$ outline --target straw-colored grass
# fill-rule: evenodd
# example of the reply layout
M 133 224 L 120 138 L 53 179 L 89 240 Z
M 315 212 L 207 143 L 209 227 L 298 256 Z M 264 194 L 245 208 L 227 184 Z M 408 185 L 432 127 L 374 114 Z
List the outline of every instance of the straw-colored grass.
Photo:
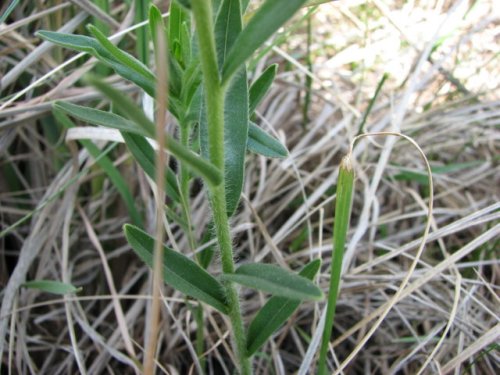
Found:
M 277 82 L 256 113 L 257 123 L 286 143 L 291 156 L 283 160 L 248 156 L 242 203 L 232 221 L 236 259 L 277 264 L 297 270 L 317 256 L 324 260 L 318 283 L 327 292 L 332 254 L 334 195 L 340 158 L 347 153 L 383 73 L 389 73 L 363 127 L 368 132 L 393 131 L 412 136 L 427 156 L 432 167 L 435 196 L 431 230 L 421 257 L 405 289 L 398 291 L 417 253 L 426 222 L 428 195 L 425 166 L 414 149 L 392 137 L 367 139 L 354 146 L 356 180 L 352 210 L 328 361 L 329 368 L 347 374 L 383 373 L 443 373 L 498 374 L 500 326 L 499 298 L 500 170 L 498 166 L 500 111 L 498 48 L 498 13 L 494 1 L 370 1 L 331 2 L 320 6 L 312 15 L 311 73 L 306 67 L 306 22 L 255 66 L 256 74 L 273 62 L 280 64 Z M 142 361 L 145 352 L 152 278 L 150 271 L 134 254 L 124 240 L 122 225 L 130 221 L 121 195 L 86 150 L 76 145 L 83 131 L 62 132 L 51 115 L 51 101 L 63 99 L 100 108 L 102 100 L 94 90 L 76 83 L 96 62 L 54 47 L 33 36 L 39 28 L 84 33 L 88 1 L 62 3 L 22 0 L 0 29 L 0 333 L 1 371 L 11 374 L 113 373 L 134 374 L 137 368 L 132 352 Z M 306 302 L 256 355 L 253 364 L 255 374 L 313 373 L 321 337 L 321 317 L 327 303 Z M 169 374 L 197 373 L 195 303 L 165 286 L 156 357 L 160 369 Z M 235 359 L 230 340 L 229 320 L 213 309 L 205 308 L 206 363 L 209 374 L 232 374 Z M 119 143 L 109 155 L 132 191 L 151 234 L 155 224 L 154 188 Z M 133 30 L 134 16 L 124 3 L 116 2 L 109 14 L 93 8 L 92 12 L 134 54 Z M 209 220 L 207 198 L 198 186 L 193 186 L 190 203 L 195 238 L 200 239 Z M 79 293 L 62 297 L 22 287 L 23 281 L 39 279 L 64 281 L 84 289 Z M 247 323 L 268 296 L 242 288 L 241 307 Z M 189 238 L 177 225 L 171 225 L 167 232 L 172 248 L 187 253 Z M 91 138 L 104 150 L 117 135 L 108 130 L 92 133 Z M 313 79 L 308 123 L 302 119 L 307 74 Z M 135 87 L 114 77 L 122 91 L 137 99 Z M 366 344 L 363 339 L 380 316 L 386 316 Z M 210 271 L 220 272 L 220 258 Z M 396 304 L 389 310 L 395 293 L 400 293 Z M 0 5 L 1 15 L 10 1 Z

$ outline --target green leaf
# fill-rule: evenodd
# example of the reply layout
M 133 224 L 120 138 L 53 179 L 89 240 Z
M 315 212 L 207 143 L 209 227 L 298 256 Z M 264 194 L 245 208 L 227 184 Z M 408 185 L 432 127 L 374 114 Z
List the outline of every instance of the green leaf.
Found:
M 120 130 L 126 144 L 135 159 L 148 175 L 154 180 L 155 170 L 155 157 L 154 150 L 147 140 L 144 138 L 147 134 L 143 129 L 132 122 L 118 115 L 108 112 L 64 102 L 57 101 L 53 104 L 54 109 L 62 111 L 72 116 L 88 123 L 116 129 Z M 174 201 L 179 202 L 179 197 L 178 186 L 174 172 L 168 167 L 166 175 L 166 192 Z M 134 223 L 139 224 L 135 219 Z M 92 154 L 93 158 L 96 155 Z
M 304 4 L 306 0 L 266 0 L 239 35 L 230 50 L 224 65 L 222 73 L 222 83 L 227 82 L 252 54 L 256 49 L 263 45 L 266 40 L 275 32 Z
M 43 30 L 35 32 L 35 35 L 43 39 L 51 42 L 60 46 L 71 49 L 81 52 L 88 53 L 96 57 L 100 54 L 106 54 L 105 50 L 103 49 L 95 39 L 87 36 L 70 34 Z M 109 58 L 110 56 L 106 56 Z
M 106 156 L 100 157 L 101 151 L 92 141 L 88 140 L 78 140 L 88 151 L 90 155 L 94 158 L 96 162 L 105 172 L 123 199 L 132 220 L 137 225 L 142 225 L 142 218 L 136 208 L 133 196 L 129 189 L 128 185 L 123 178 L 119 171 L 114 165 L 112 161 Z M 66 116 L 64 108 L 67 103 L 61 102 L 56 102 L 53 106 L 53 113 L 57 121 L 65 127 L 70 128 L 75 127 L 75 124 Z
M 171 52 L 174 57 L 184 68 L 188 62 L 185 58 L 186 56 L 186 50 L 190 50 L 190 40 L 185 40 L 185 29 L 189 21 L 189 16 L 186 10 L 176 2 L 174 1 L 170 3 L 170 6 L 168 24 L 168 39 Z
M 134 134 L 125 132 L 121 132 L 123 138 L 129 150 L 134 158 L 149 177 L 155 182 L 155 176 L 156 170 L 155 163 L 156 161 L 154 149 L 144 137 Z M 179 188 L 175 174 L 172 169 L 167 167 L 167 170 L 165 175 L 166 183 L 165 187 L 167 195 L 176 202 L 180 202 Z
M 247 357 L 251 357 L 271 336 L 274 332 L 282 326 L 300 305 L 300 301 L 274 296 L 261 308 L 249 326 L 247 334 Z M 319 270 L 321 263 L 320 259 L 316 259 L 307 264 L 298 275 L 305 277 L 310 280 L 313 280 Z
M 248 136 L 248 90 L 246 69 L 243 65 L 238 71 L 227 90 L 225 97 L 224 118 L 224 142 L 225 148 L 224 159 L 224 165 L 226 200 L 226 205 L 228 216 L 232 215 L 236 209 L 240 199 L 244 178 L 246 148 Z M 242 22 L 240 4 L 240 0 L 222 0 L 215 24 L 215 39 L 219 66 L 223 65 L 229 50 L 234 44 L 242 28 Z
M 68 102 L 56 101 L 53 105 L 54 108 L 70 115 L 78 119 L 86 122 L 90 124 L 98 125 L 144 136 L 150 135 L 142 128 L 133 122 L 113 113 L 74 104 Z
M 129 54 L 123 51 L 110 42 L 106 36 L 98 29 L 92 25 L 88 25 L 88 29 L 95 37 L 101 45 L 108 53 L 112 55 L 115 60 L 122 65 L 134 71 L 138 74 L 142 76 L 147 80 L 155 81 L 155 77 L 151 71 L 142 63 Z
M 248 150 L 259 154 L 267 157 L 276 158 L 284 158 L 288 156 L 288 152 L 285 146 L 278 140 L 264 131 L 264 130 L 254 123 L 250 122 L 248 138 L 247 144 Z
M 255 289 L 270 293 L 274 295 L 284 297 L 295 300 L 320 300 L 324 297 L 321 290 L 309 280 L 304 277 L 297 275 L 275 265 L 265 264 L 251 263 L 240 266 L 234 274 L 225 274 L 221 276 L 224 279 Z
M 37 36 L 61 46 L 81 52 L 89 53 L 103 63 L 114 69 L 116 73 L 125 79 L 130 81 L 143 89 L 149 95 L 154 97 L 155 93 L 155 79 L 151 72 L 141 63 L 130 55 L 122 51 L 119 53 L 123 61 L 132 61 L 135 68 L 141 66 L 138 71 L 133 69 L 119 61 L 114 55 L 100 44 L 98 40 L 87 36 L 61 33 L 41 30 L 36 33 Z M 119 49 L 112 44 L 108 41 L 115 49 Z
M 197 253 L 197 259 L 199 264 L 205 269 L 210 265 L 216 252 L 216 244 L 214 243 L 201 251 Z M 204 231 L 201 241 L 201 245 L 205 245 L 212 240 L 216 238 L 215 230 L 213 221 L 210 221 Z
M 257 107 L 260 103 L 267 93 L 273 82 L 278 68 L 278 64 L 273 64 L 266 69 L 252 84 L 249 91 L 249 114 L 252 115 Z
M 87 80 L 109 99 L 110 99 L 117 111 L 128 117 L 131 121 L 140 126 L 148 137 L 155 138 L 155 126 L 148 118 L 141 109 L 136 106 L 130 99 L 114 88 L 97 78 L 91 77 Z M 165 142 L 167 150 L 172 153 L 175 157 L 184 162 L 197 174 L 205 179 L 209 183 L 215 186 L 222 182 L 222 176 L 220 171 L 213 165 L 188 149 L 173 138 L 167 135 Z
M 149 11 L 149 28 L 151 39 L 156 49 L 156 43 L 158 39 L 157 33 L 158 29 L 164 31 L 165 26 L 163 20 L 162 15 L 160 11 L 156 5 L 152 4 L 151 5 Z
M 81 292 L 82 288 L 78 288 L 70 284 L 57 281 L 49 280 L 34 280 L 26 282 L 22 285 L 27 288 L 34 289 L 55 294 L 63 295 L 71 293 Z
M 183 6 L 187 9 L 191 9 L 191 0 L 176 0 L 176 2 L 177 2 Z
M 221 283 L 193 261 L 185 256 L 169 248 L 164 246 L 163 263 L 163 277 L 165 282 L 174 288 L 187 295 L 197 299 L 210 305 L 223 313 L 228 314 L 228 309 L 224 287 Z M 125 224 L 124 230 L 127 241 L 136 253 L 149 267 L 153 268 L 153 253 L 155 240 L 145 232 L 130 224 Z

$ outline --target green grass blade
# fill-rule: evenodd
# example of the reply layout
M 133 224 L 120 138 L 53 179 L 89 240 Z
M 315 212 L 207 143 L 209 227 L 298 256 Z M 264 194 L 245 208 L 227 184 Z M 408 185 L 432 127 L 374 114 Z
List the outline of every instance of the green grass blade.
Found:
M 227 314 L 228 312 L 226 301 L 225 289 L 221 283 L 193 261 L 185 256 L 169 248 L 164 246 L 163 263 L 164 270 L 163 275 L 164 281 L 169 285 L 185 294 L 208 304 L 223 313 Z M 153 265 L 153 260 L 154 238 L 138 228 L 132 225 L 126 224 L 124 230 L 127 241 L 136 253 L 151 269 Z
M 277 139 L 270 135 L 257 125 L 252 122 L 250 122 L 248 138 L 247 145 L 248 150 L 261 155 L 272 158 L 284 158 L 288 156 L 288 151 L 284 145 Z
M 106 156 L 100 158 L 101 151 L 92 141 L 88 140 L 78 140 L 87 150 L 91 156 L 95 159 L 97 164 L 103 169 L 121 196 L 126 206 L 130 216 L 134 224 L 142 226 L 143 222 L 141 216 L 136 208 L 133 196 L 128 187 L 128 185 L 110 159 Z M 57 121 L 65 127 L 70 128 L 75 127 L 75 125 L 57 105 L 54 105 L 53 113 Z
M 247 356 L 251 357 L 271 336 L 275 332 L 285 323 L 299 306 L 301 302 L 296 300 L 273 296 L 268 301 L 259 311 L 252 321 L 248 329 L 247 336 Z M 320 268 L 321 262 L 318 258 L 307 264 L 300 272 L 299 275 L 308 279 L 313 280 Z
M 239 35 L 227 56 L 222 73 L 222 83 L 228 82 L 233 75 L 245 62 L 257 48 L 261 47 L 268 38 L 275 32 L 304 4 L 306 0 L 267 0 L 259 9 Z
M 337 191 L 335 211 L 334 230 L 333 258 L 331 265 L 331 270 L 327 309 L 326 314 L 325 323 L 320 351 L 319 366 L 318 374 L 323 375 L 327 373 L 326 364 L 326 358 L 334 320 L 337 300 L 340 284 L 340 280 L 344 250 L 350 218 L 351 206 L 354 183 L 354 173 L 349 155 L 342 159 L 339 170 L 339 176 L 337 186 Z
M 94 86 L 109 99 L 111 100 L 117 111 L 128 117 L 129 119 L 142 128 L 149 138 L 155 138 L 155 126 L 147 117 L 142 110 L 135 105 L 130 99 L 114 88 L 98 79 L 94 78 L 89 78 L 89 82 Z M 205 179 L 209 183 L 214 186 L 222 182 L 222 176 L 220 171 L 212 164 L 191 151 L 169 136 L 167 136 L 166 143 L 167 150 L 173 154 L 177 158 L 181 161 L 186 163 L 194 172 Z
M 146 29 L 142 27 L 136 29 L 136 39 L 137 37 L 136 48 L 137 54 L 139 58 L 142 63 L 147 64 L 148 62 L 149 51 L 148 42 L 148 34 Z M 134 0 L 135 8 L 135 22 L 139 23 L 147 19 L 150 0 Z
M 82 288 L 78 288 L 70 284 L 57 281 L 49 280 L 34 280 L 23 283 L 22 286 L 27 288 L 34 289 L 54 294 L 63 295 L 72 293 L 76 293 L 82 290 Z
M 18 4 L 19 4 L 20 0 L 12 0 L 8 7 L 0 17 L 0 24 L 5 22 L 5 21 L 9 16 Z
M 278 66 L 277 64 L 272 64 L 253 82 L 250 88 L 249 93 L 249 114 L 252 115 L 260 103 L 267 93 L 271 86 L 273 82 L 277 72 Z
M 319 288 L 306 278 L 290 272 L 284 269 L 274 265 L 266 264 L 251 263 L 240 266 L 235 273 L 222 275 L 221 277 L 230 281 L 255 289 L 270 293 L 276 296 L 284 297 L 295 300 L 312 300 L 317 301 L 323 299 L 323 294 Z

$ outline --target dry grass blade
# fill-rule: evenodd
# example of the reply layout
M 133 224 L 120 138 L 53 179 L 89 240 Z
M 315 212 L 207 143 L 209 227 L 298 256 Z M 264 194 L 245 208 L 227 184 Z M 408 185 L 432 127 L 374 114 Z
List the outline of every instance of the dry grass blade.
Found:
M 324 261 L 318 283 L 326 292 L 331 261 L 333 210 L 338 163 L 348 150 L 384 72 L 389 74 L 366 119 L 365 132 L 398 131 L 415 139 L 430 160 L 435 193 L 432 226 L 420 259 L 418 250 L 425 227 L 429 190 L 422 161 L 412 155 L 405 142 L 359 142 L 354 149 L 357 175 L 345 263 L 330 346 L 329 367 L 335 370 L 347 364 L 343 373 L 376 372 L 410 374 L 471 372 L 477 374 L 498 373 L 498 302 L 500 211 L 499 121 L 500 115 L 497 3 L 493 0 L 467 1 L 401 2 L 329 2 L 306 10 L 268 42 L 270 56 L 249 61 L 249 83 L 255 80 L 270 64 L 279 65 L 275 82 L 250 120 L 287 146 L 289 157 L 270 160 L 250 153 L 246 159 L 244 201 L 232 218 L 236 262 L 266 262 L 297 269 L 318 256 Z M 132 160 L 118 133 L 77 121 L 78 128 L 65 133 L 58 129 L 51 113 L 52 101 L 65 100 L 107 111 L 110 106 L 99 94 L 78 82 L 86 71 L 102 74 L 94 59 L 42 44 L 33 34 L 39 30 L 62 30 L 83 9 L 78 2 L 21 1 L 0 27 L 0 276 L 0 351 L 3 355 L 0 372 L 51 374 L 70 372 L 133 374 L 141 370 L 124 345 L 123 324 L 138 358 L 143 361 L 150 327 L 152 273 L 130 250 L 123 237 L 122 225 L 130 221 L 125 204 L 110 179 L 81 148 L 78 154 L 78 170 L 74 169 L 71 152 L 64 140 L 90 139 L 104 150 L 129 187 L 149 233 L 155 232 L 156 184 Z M 235 359 L 226 317 L 210 308 L 204 308 L 204 349 L 197 353 L 195 315 L 196 303 L 168 287 L 164 287 L 154 362 L 157 372 L 173 374 L 195 373 L 232 374 Z M 321 336 L 323 304 L 304 303 L 252 361 L 256 374 L 311 372 Z M 192 178 L 187 208 L 191 211 L 190 235 L 176 218 L 184 212 L 167 197 L 167 216 L 163 221 L 167 245 L 190 257 L 217 243 L 204 241 L 211 216 L 201 183 Z M 112 27 L 110 41 L 135 56 L 135 31 L 147 22 L 134 23 L 134 8 L 127 2 L 110 2 L 110 11 L 91 12 Z M 81 293 L 56 298 L 21 286 L 24 280 L 64 280 L 83 288 Z M 266 295 L 244 288 L 240 291 L 245 323 L 249 323 L 266 301 Z M 142 95 L 133 85 L 108 72 L 100 76 L 138 103 Z M 89 237 L 84 216 L 70 212 L 80 205 L 105 255 L 105 262 Z M 310 49 L 306 50 L 306 13 L 312 29 Z M 166 131 L 177 138 L 176 123 L 169 119 Z M 109 292 L 104 265 L 113 279 L 115 292 Z M 208 271 L 220 274 L 220 261 L 216 258 Z M 70 33 L 87 34 L 82 22 Z M 304 123 L 303 108 L 309 99 L 308 122 Z M 166 162 L 176 172 L 180 166 L 172 160 Z M 117 300 L 123 313 L 119 319 L 115 309 Z M 410 280 L 407 269 L 417 262 Z M 250 2 L 248 18 L 258 2 Z M 1 13 L 11 1 L 0 4 Z
M 115 312 L 118 325 L 127 351 L 131 358 L 135 360 L 136 354 L 128 329 L 127 324 L 122 307 L 117 297 L 117 292 L 110 267 L 109 267 L 107 258 L 93 227 L 82 208 L 78 207 L 79 213 L 82 219 L 90 240 L 98 252 L 101 260 L 109 290 L 112 296 L 114 296 L 112 301 Z
M 144 373 L 147 375 L 154 375 L 154 363 L 158 338 L 160 314 L 160 298 L 163 281 L 163 254 L 164 226 L 165 210 L 164 206 L 165 198 L 165 168 L 168 164 L 167 155 L 165 151 L 165 133 L 166 121 L 168 84 L 167 77 L 167 68 L 165 63 L 167 54 L 167 49 L 165 35 L 159 24 L 157 28 L 156 55 L 157 79 L 157 103 L 158 103 L 156 123 L 156 139 L 158 144 L 158 148 L 156 156 L 156 195 L 156 222 L 154 256 L 153 279 L 153 298 L 151 307 L 150 328 L 148 343 L 146 350 L 144 362 Z

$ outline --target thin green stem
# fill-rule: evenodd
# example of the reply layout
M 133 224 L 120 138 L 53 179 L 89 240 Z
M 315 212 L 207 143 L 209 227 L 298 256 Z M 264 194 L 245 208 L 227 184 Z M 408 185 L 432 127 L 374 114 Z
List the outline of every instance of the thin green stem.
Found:
M 186 163 L 182 162 L 180 164 L 180 178 L 179 185 L 181 204 L 183 212 L 184 218 L 187 224 L 187 232 L 190 250 L 194 252 L 196 247 L 194 236 L 192 229 L 192 224 L 189 206 L 189 171 Z M 181 144 L 187 148 L 189 148 L 189 137 L 190 127 L 185 124 L 180 124 L 180 140 Z
M 208 129 L 209 155 L 210 160 L 220 171 L 224 171 L 224 101 L 225 93 L 220 81 L 214 37 L 211 2 L 204 0 L 192 0 L 192 6 L 199 42 L 201 67 L 202 69 L 207 113 Z M 225 190 L 224 181 L 218 185 L 210 187 L 210 201 L 213 213 L 213 217 L 221 256 L 223 273 L 234 273 L 234 266 L 231 235 L 226 207 Z M 238 293 L 232 282 L 225 281 L 229 310 L 229 317 L 231 321 L 236 354 L 240 373 L 244 375 L 251 374 L 250 360 L 246 355 L 246 337 L 240 307 Z

